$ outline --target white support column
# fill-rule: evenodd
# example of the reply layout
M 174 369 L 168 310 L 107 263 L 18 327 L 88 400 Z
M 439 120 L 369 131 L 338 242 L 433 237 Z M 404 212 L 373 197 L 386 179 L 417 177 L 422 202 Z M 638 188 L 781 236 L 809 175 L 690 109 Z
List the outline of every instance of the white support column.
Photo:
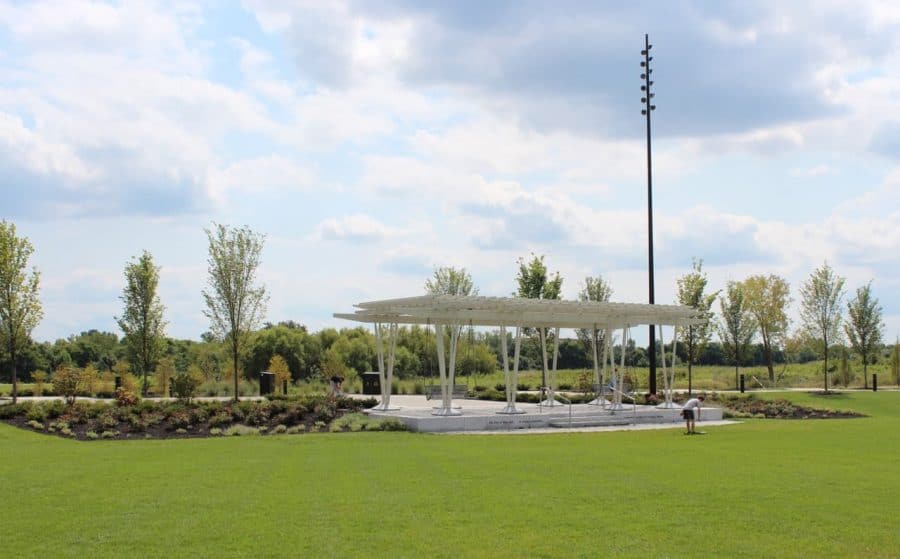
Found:
M 559 406 L 563 405 L 555 400 L 556 386 L 556 376 L 558 359 L 559 341 L 559 327 L 554 330 L 555 339 L 554 342 L 554 350 L 552 363 L 552 367 L 548 374 L 548 389 L 547 398 L 540 405 L 548 407 Z M 544 354 L 545 364 L 546 362 L 546 354 Z M 542 347 L 546 346 L 542 343 Z
M 460 410 L 453 410 L 452 406 L 447 405 L 448 396 L 447 391 L 447 377 L 446 360 L 444 338 L 443 336 L 444 332 L 443 324 L 435 322 L 435 327 L 440 381 L 442 388 L 442 406 L 433 410 L 432 415 L 444 416 L 461 415 Z
M 499 414 L 519 414 L 526 413 L 525 411 L 516 407 L 516 398 L 518 369 L 520 350 L 520 328 L 516 327 L 516 333 L 514 361 L 514 369 L 512 374 L 509 367 L 508 352 L 505 326 L 501 325 L 500 329 L 501 341 L 501 349 L 503 356 L 503 364 L 505 376 L 506 388 L 507 404 L 502 410 L 495 412 Z
M 592 365 L 593 370 L 592 375 L 592 384 L 593 384 L 600 388 L 601 380 L 600 375 L 599 352 L 597 341 L 598 333 L 597 325 L 595 323 L 591 330 L 591 343 Z M 601 398 L 599 393 L 596 398 L 588 403 L 588 405 L 601 405 Z
M 662 357 L 664 366 L 663 371 L 665 383 L 664 392 L 664 402 L 658 405 L 657 408 L 662 409 L 668 409 L 677 408 L 673 401 L 675 376 L 675 361 L 677 349 L 677 327 L 673 326 L 672 334 L 673 338 L 673 353 L 670 365 L 666 370 L 665 363 L 665 345 L 664 328 L 660 324 L 660 333 L 662 344 Z
M 389 368 L 386 372 L 384 353 L 383 325 L 379 323 L 374 323 L 376 341 L 377 359 L 381 392 L 381 402 L 372 409 L 378 411 L 390 411 L 400 409 L 390 407 L 391 384 L 389 378 L 392 374 L 395 343 L 394 339 L 396 336 L 391 336 L 393 345 L 389 351 Z M 392 325 L 392 333 L 396 325 Z M 388 376 L 385 375 L 388 371 Z
M 613 377 L 613 385 L 615 388 L 612 404 L 608 408 L 613 411 L 619 411 L 624 409 L 622 403 L 622 391 L 624 387 L 625 361 L 625 356 L 627 345 L 627 326 L 623 326 L 622 331 L 621 345 L 620 366 L 618 370 L 614 370 Z
M 447 387 L 444 393 L 443 406 L 448 409 L 452 407 L 452 396 L 455 380 L 455 371 L 459 337 L 461 329 L 461 325 L 453 325 L 450 327 L 451 331 L 448 374 Z

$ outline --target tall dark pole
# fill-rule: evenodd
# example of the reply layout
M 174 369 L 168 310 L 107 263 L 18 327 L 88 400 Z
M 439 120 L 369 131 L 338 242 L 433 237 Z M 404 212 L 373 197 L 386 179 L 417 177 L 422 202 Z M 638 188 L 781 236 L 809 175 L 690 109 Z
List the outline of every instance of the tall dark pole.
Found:
M 655 304 L 653 245 L 652 179 L 651 136 L 651 113 L 656 108 L 652 101 L 654 95 L 651 91 L 652 82 L 651 77 L 652 70 L 650 66 L 652 59 L 650 52 L 652 46 L 649 42 L 649 36 L 645 33 L 645 47 L 641 52 L 644 58 L 640 63 L 644 71 L 640 76 L 645 83 L 641 86 L 643 107 L 642 114 L 646 116 L 647 175 L 648 225 L 648 239 L 649 257 L 648 261 L 649 275 L 649 304 Z M 657 390 L 656 367 L 656 349 L 655 324 L 649 324 L 649 393 L 656 394 Z

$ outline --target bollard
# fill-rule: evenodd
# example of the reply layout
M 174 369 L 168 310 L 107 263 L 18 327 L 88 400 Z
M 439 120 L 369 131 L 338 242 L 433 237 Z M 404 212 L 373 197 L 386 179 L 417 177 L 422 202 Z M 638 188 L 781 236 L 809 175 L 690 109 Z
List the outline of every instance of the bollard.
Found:
M 288 394 L 288 382 L 289 381 L 285 380 L 283 382 L 283 394 L 286 395 Z
M 745 375 L 740 373 L 739 382 L 740 380 L 739 385 L 740 393 L 744 393 L 745 391 Z
M 877 392 L 877 374 L 873 372 L 872 377 L 872 388 L 873 392 Z
M 118 375 L 114 377 L 114 388 L 117 392 L 122 385 L 122 378 Z

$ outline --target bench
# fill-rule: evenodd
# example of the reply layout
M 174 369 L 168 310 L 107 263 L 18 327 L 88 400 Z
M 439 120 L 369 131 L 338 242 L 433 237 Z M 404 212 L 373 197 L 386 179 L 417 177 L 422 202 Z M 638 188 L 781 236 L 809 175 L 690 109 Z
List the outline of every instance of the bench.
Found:
M 425 387 L 425 395 L 427 400 L 438 399 L 442 397 L 441 385 L 433 385 Z M 452 391 L 452 399 L 465 399 L 468 395 L 468 390 L 466 385 L 454 385 Z

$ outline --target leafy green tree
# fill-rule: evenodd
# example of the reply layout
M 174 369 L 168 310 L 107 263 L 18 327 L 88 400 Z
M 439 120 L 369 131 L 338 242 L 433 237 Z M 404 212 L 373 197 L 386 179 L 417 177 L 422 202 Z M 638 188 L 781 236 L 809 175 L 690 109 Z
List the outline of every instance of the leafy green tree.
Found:
M 119 357 L 120 350 L 119 337 L 114 333 L 92 329 L 67 338 L 67 350 L 76 366 L 83 368 L 90 364 L 102 370 L 111 370 L 113 366 Z
M 719 336 L 726 354 L 735 366 L 735 386 L 738 387 L 738 375 L 740 365 L 747 357 L 749 347 L 756 330 L 756 325 L 752 316 L 745 306 L 742 285 L 737 282 L 730 281 L 726 286 L 725 295 L 720 297 L 721 321 L 718 325 Z
M 782 344 L 787 333 L 788 325 L 788 318 L 785 310 L 791 301 L 789 284 L 785 279 L 774 274 L 750 276 L 742 282 L 745 303 L 746 307 L 753 316 L 763 345 L 763 353 L 769 376 L 770 383 L 774 383 L 775 379 L 773 352 L 773 347 L 777 347 Z
M 376 357 L 375 339 L 373 335 L 359 328 L 352 329 L 342 329 L 340 338 L 328 350 L 337 354 L 345 365 L 360 374 L 374 369 Z
M 255 375 L 267 369 L 272 358 L 276 355 L 281 356 L 287 363 L 291 377 L 295 379 L 308 378 L 320 359 L 320 341 L 314 336 L 310 336 L 305 328 L 295 328 L 282 324 L 268 326 L 251 334 L 248 339 L 245 365 L 250 374 Z
M 147 386 L 147 375 L 154 367 L 163 349 L 166 323 L 163 319 L 164 307 L 161 303 L 157 292 L 160 268 L 154 264 L 151 253 L 144 251 L 140 257 L 131 261 L 126 265 L 124 273 L 126 284 L 120 297 L 124 305 L 122 316 L 115 318 L 124 335 L 124 341 L 128 349 L 129 360 L 143 379 L 144 391 Z
M 256 286 L 255 282 L 265 238 L 246 227 L 234 228 L 214 223 L 211 229 L 205 229 L 209 244 L 208 271 L 208 287 L 202 291 L 206 306 L 204 313 L 210 320 L 212 332 L 229 346 L 233 369 L 235 402 L 239 399 L 239 365 L 242 349 L 249 334 L 263 318 L 268 298 L 264 286 Z
M 891 352 L 890 365 L 893 383 L 896 385 L 900 385 L 900 338 L 895 343 Z
M 291 372 L 285 359 L 281 355 L 275 354 L 270 360 L 268 367 L 268 371 L 275 374 L 275 383 L 277 387 L 282 387 L 284 395 L 286 395 L 288 391 L 284 390 L 285 383 L 291 379 Z
M 532 253 L 530 261 L 520 257 L 517 261 L 519 269 L 516 279 L 518 289 L 515 295 L 519 297 L 534 299 L 550 299 L 557 300 L 561 298 L 561 291 L 563 280 L 557 271 L 552 277 L 548 277 L 548 273 L 543 254 L 540 258 Z M 546 350 L 541 348 L 541 343 L 547 341 L 546 328 L 538 328 L 538 336 L 532 336 L 541 352 L 542 370 L 542 385 L 547 386 L 547 362 L 544 357 Z M 527 331 L 533 335 L 533 330 Z
M 602 276 L 592 277 L 585 277 L 584 285 L 578 295 L 578 301 L 609 302 L 613 291 L 610 285 Z M 580 328 L 576 330 L 576 335 L 583 347 L 586 356 L 593 360 L 593 349 L 595 343 L 597 348 L 603 348 L 606 342 L 606 331 L 599 329 Z
M 877 298 L 871 294 L 871 282 L 857 289 L 855 297 L 847 303 L 848 319 L 844 326 L 844 330 L 854 349 L 862 358 L 863 366 L 864 388 L 868 388 L 868 377 L 867 366 L 872 358 L 877 356 L 878 349 L 882 343 L 882 331 L 884 327 L 882 320 L 882 309 Z
M 27 237 L 17 237 L 15 224 L 2 220 L 0 224 L 0 341 L 8 354 L 12 372 L 12 395 L 13 403 L 17 402 L 18 392 L 17 369 L 19 354 L 29 342 L 31 333 L 43 317 L 43 313 L 39 295 L 40 275 L 36 268 L 27 271 L 28 261 L 34 249 Z
M 689 394 L 692 393 L 692 366 L 704 352 L 711 338 L 713 314 L 710 309 L 720 291 L 705 293 L 708 282 L 707 274 L 702 270 L 702 260 L 693 259 L 691 271 L 677 280 L 677 300 L 679 304 L 691 307 L 698 311 L 699 316 L 707 320 L 704 324 L 689 326 L 680 330 L 679 335 L 683 346 L 688 367 L 688 378 Z
M 425 288 L 428 293 L 439 295 L 446 295 L 469 296 L 478 294 L 478 289 L 474 285 L 471 275 L 467 272 L 465 268 L 443 267 L 435 269 L 433 277 L 426 281 Z
M 849 359 L 849 353 L 844 345 L 841 345 L 840 350 L 838 371 L 841 384 L 846 387 L 850 385 L 852 374 Z
M 842 321 L 841 310 L 841 303 L 844 293 L 845 278 L 836 275 L 830 266 L 825 262 L 822 267 L 815 270 L 801 288 L 801 305 L 800 314 L 804 327 L 812 339 L 816 340 L 820 353 L 824 358 L 824 390 L 828 393 L 828 357 L 830 344 L 837 342 L 840 336 L 840 326 Z

